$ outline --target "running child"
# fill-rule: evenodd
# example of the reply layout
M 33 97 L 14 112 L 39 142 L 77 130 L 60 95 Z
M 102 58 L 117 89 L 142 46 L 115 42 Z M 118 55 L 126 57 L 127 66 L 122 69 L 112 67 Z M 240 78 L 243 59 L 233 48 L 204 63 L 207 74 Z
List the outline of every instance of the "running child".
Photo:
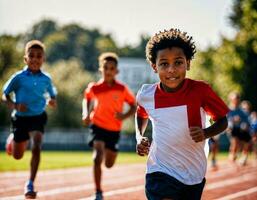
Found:
M 52 83 L 51 78 L 41 70 L 41 68 L 45 60 L 45 48 L 43 43 L 37 40 L 33 40 L 26 43 L 25 50 L 24 61 L 26 65 L 23 70 L 17 72 L 4 84 L 2 99 L 9 108 L 13 110 L 11 118 L 11 133 L 7 139 L 6 148 L 6 152 L 18 160 L 22 158 L 27 146 L 29 140 L 31 139 L 32 145 L 31 147 L 32 153 L 30 168 L 30 173 L 29 180 L 25 183 L 24 192 L 26 198 L 36 198 L 36 193 L 34 189 L 34 184 L 40 160 L 41 145 L 44 131 L 44 127 L 47 121 L 47 115 L 45 111 L 45 108 L 47 104 L 53 107 L 56 106 L 55 94 Z M 51 98 L 48 102 L 46 98 L 46 93 L 48 93 Z M 14 94 L 14 98 L 12 98 L 12 94 Z
M 138 106 L 136 116 L 136 134 L 137 144 L 136 148 L 137 152 L 140 156 L 148 155 L 145 190 L 148 200 L 168 200 L 181 199 L 200 200 L 205 183 L 205 177 L 207 165 L 208 138 L 215 136 L 227 128 L 227 120 L 226 116 L 228 109 L 224 102 L 219 98 L 209 85 L 202 81 L 193 80 L 186 77 L 186 71 L 190 69 L 191 65 L 191 61 L 196 51 L 192 37 L 188 36 L 186 32 L 183 32 L 178 29 L 171 29 L 162 31 L 154 35 L 148 42 L 146 48 L 146 57 L 155 73 L 159 75 L 160 82 L 152 84 L 144 84 L 138 92 L 137 97 Z M 152 123 L 152 141 L 151 144 L 147 137 L 143 137 L 149 118 Z M 214 122 L 210 127 L 205 127 L 206 115 L 209 115 Z
M 126 119 L 134 114 L 136 109 L 135 98 L 132 92 L 126 86 L 115 79 L 118 72 L 118 56 L 114 53 L 109 52 L 99 55 L 99 70 L 101 73 L 102 78 L 98 82 L 89 84 L 84 93 L 83 112 L 83 121 L 86 126 L 90 125 L 92 132 L 91 138 L 89 144 L 93 149 L 93 167 L 96 195 L 95 199 L 99 200 L 103 199 L 103 192 L 101 184 L 102 170 L 101 165 L 104 160 L 106 168 L 111 168 L 114 164 L 117 157 L 118 149 L 118 144 L 120 136 L 120 132 L 122 125 L 122 120 Z M 128 111 L 124 113 L 123 108 L 124 103 L 128 103 L 129 107 Z

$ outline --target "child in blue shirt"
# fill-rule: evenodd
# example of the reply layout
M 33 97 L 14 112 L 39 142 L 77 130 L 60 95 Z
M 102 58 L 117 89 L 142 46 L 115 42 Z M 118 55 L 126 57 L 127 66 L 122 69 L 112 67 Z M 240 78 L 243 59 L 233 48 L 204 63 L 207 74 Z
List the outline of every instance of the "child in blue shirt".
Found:
M 45 48 L 43 43 L 37 40 L 32 40 L 27 43 L 25 49 L 24 61 L 27 65 L 24 69 L 15 73 L 5 84 L 3 90 L 2 100 L 9 108 L 13 110 L 11 120 L 11 133 L 8 138 L 6 144 L 6 150 L 7 154 L 11 155 L 16 159 L 21 159 L 27 147 L 28 141 L 30 138 L 32 141 L 32 153 L 30 174 L 29 181 L 26 182 L 24 190 L 25 198 L 36 198 L 36 194 L 33 183 L 35 179 L 40 160 L 41 144 L 44 131 L 44 127 L 47 121 L 47 115 L 45 111 L 45 108 L 47 104 L 53 107 L 56 106 L 55 94 L 52 83 L 51 78 L 46 74 L 40 70 L 42 65 L 45 60 Z M 47 92 L 51 99 L 47 102 L 46 96 Z

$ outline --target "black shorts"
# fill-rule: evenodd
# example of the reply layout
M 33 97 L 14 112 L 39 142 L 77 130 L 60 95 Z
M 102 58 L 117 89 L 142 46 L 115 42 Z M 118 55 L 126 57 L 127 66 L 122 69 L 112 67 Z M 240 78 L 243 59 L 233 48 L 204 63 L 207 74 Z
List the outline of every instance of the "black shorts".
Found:
M 94 141 L 103 141 L 105 144 L 105 148 L 109 149 L 116 152 L 118 151 L 118 144 L 120 136 L 120 131 L 110 131 L 99 127 L 95 125 L 91 125 L 91 127 L 90 127 L 92 131 L 91 132 L 88 141 L 89 146 L 92 147 Z
M 203 181 L 201 183 L 193 185 L 186 185 L 182 183 L 173 177 L 161 172 L 153 172 L 155 173 L 146 174 L 146 182 L 145 189 L 146 195 L 148 200 L 161 200 L 165 198 L 170 198 L 174 200 L 200 200 L 201 198 L 202 192 L 206 181 L 204 177 Z
M 14 133 L 14 141 L 17 142 L 22 142 L 27 140 L 31 137 L 29 137 L 29 132 L 34 131 L 39 131 L 43 133 L 44 133 L 44 126 L 46 125 L 47 121 L 47 116 L 46 112 L 43 112 L 42 114 L 34 116 L 18 116 L 16 115 L 11 118 L 11 133 Z
M 251 138 L 251 136 L 249 132 L 247 131 L 241 130 L 240 127 L 233 127 L 232 131 L 231 135 L 232 133 L 232 137 L 236 137 L 237 138 L 241 141 L 248 142 L 250 142 Z

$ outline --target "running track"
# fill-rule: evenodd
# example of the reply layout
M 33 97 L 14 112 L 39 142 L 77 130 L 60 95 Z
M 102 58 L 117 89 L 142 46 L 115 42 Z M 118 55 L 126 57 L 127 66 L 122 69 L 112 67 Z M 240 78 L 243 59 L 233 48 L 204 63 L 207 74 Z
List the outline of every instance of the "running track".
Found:
M 202 198 L 202 200 L 257 200 L 257 161 L 252 161 L 246 166 L 242 167 L 237 165 L 224 162 L 219 165 L 219 170 L 214 172 L 208 169 L 207 176 L 207 181 Z M 38 190 L 38 199 L 43 200 L 93 200 L 92 195 L 94 191 L 94 186 L 92 180 L 92 170 L 89 166 L 84 168 L 78 168 L 59 170 L 39 171 L 36 183 L 36 190 Z M 117 165 L 110 169 L 103 169 L 103 184 L 105 200 L 146 200 L 144 193 L 144 178 L 145 164 L 132 164 L 128 165 Z M 6 172 L 4 173 L 0 173 L 0 200 L 9 200 L 24 199 L 23 195 L 23 186 L 28 176 L 28 172 Z

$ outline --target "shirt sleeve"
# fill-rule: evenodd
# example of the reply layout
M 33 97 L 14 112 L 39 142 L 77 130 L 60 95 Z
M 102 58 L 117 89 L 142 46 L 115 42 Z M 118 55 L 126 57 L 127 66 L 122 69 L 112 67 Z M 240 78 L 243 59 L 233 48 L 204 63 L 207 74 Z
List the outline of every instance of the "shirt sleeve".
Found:
M 92 82 L 90 83 L 89 83 L 87 88 L 85 89 L 84 94 L 84 99 L 88 100 L 89 101 L 94 98 L 94 94 L 93 89 L 94 83 Z
M 133 95 L 132 90 L 131 92 L 127 86 L 125 86 L 124 91 L 124 97 L 126 102 L 130 105 L 134 105 L 136 101 L 135 98 L 134 93 Z
M 6 96 L 7 95 L 16 90 L 17 88 L 18 79 L 16 74 L 12 75 L 10 79 L 4 84 L 3 88 L 3 92 Z
M 47 90 L 51 98 L 54 98 L 56 96 L 57 92 L 56 88 L 54 87 L 52 83 L 51 78 L 49 79 L 49 83 L 47 89 Z
M 142 106 L 138 105 L 137 108 L 137 112 L 136 110 L 137 116 L 138 116 L 145 119 L 148 119 L 148 115 L 144 108 Z
M 141 96 L 143 88 L 143 85 L 138 92 L 136 96 L 137 108 L 136 112 L 138 117 L 140 117 L 146 119 L 149 117 L 149 116 L 145 109 L 142 105 L 139 104 L 143 103 L 141 101 Z
M 227 106 L 221 98 L 212 90 L 210 86 L 206 84 L 205 87 L 205 92 L 203 92 L 204 96 L 203 101 L 203 107 L 206 112 L 212 119 L 212 120 L 216 121 L 221 118 L 226 116 L 226 115 L 229 111 L 228 107 Z

